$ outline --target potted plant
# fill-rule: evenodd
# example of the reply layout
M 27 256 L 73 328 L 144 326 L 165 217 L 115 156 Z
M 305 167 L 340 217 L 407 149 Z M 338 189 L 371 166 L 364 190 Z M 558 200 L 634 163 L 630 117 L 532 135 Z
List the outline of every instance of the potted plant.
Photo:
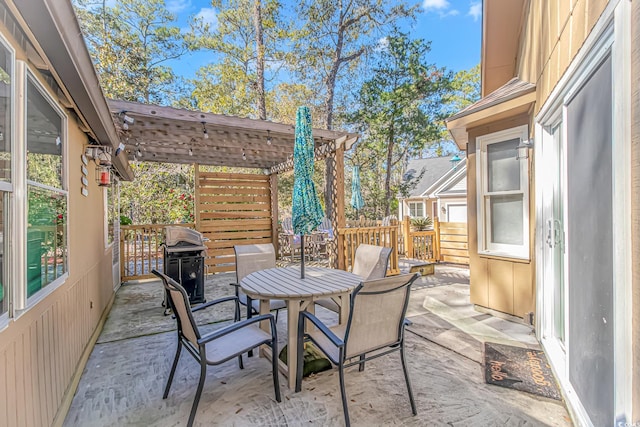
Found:
M 427 216 L 426 217 L 422 217 L 414 218 L 411 219 L 411 225 L 415 232 L 416 231 L 424 231 L 433 227 L 433 221 L 431 217 Z

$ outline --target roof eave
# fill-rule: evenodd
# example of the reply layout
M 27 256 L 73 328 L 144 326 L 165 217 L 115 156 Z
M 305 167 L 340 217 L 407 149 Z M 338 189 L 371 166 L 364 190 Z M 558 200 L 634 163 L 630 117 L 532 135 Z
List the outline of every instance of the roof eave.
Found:
M 457 180 L 461 178 L 462 175 L 466 175 L 466 171 L 467 167 L 465 158 L 465 162 L 457 167 L 453 174 L 450 175 L 446 181 L 442 182 L 442 184 L 432 192 L 434 197 L 440 197 L 443 190 Z M 466 190 L 465 192 L 461 192 L 461 194 L 466 194 Z M 449 193 L 445 195 L 450 195 Z
M 482 24 L 481 67 L 482 96 L 486 96 L 502 85 L 517 74 L 516 72 L 522 28 L 525 20 L 525 8 L 529 1 L 524 0 L 486 0 L 483 3 Z
M 466 112 L 462 112 L 447 119 L 446 124 L 449 131 L 459 149 L 465 149 L 468 142 L 468 129 L 505 118 L 512 117 L 519 114 L 528 112 L 531 106 L 536 100 L 535 87 L 523 93 L 509 97 L 487 105 L 483 108 Z
M 455 176 L 459 175 L 461 170 L 466 170 L 466 156 L 456 165 L 450 169 L 428 188 L 421 194 L 424 196 L 430 196 L 433 194 L 437 193 L 438 189 L 440 188 L 448 182 Z
M 51 66 L 51 72 L 62 87 L 68 91 L 76 108 L 76 113 L 89 128 L 89 133 L 99 144 L 112 147 L 115 151 L 119 144 L 119 138 L 97 76 L 74 11 L 71 2 L 55 0 L 21 0 L 13 5 L 27 25 L 26 31 L 30 34 L 37 49 L 41 49 L 41 54 Z M 125 154 L 122 153 L 117 156 L 112 156 L 113 165 L 123 179 L 130 180 L 135 178 Z

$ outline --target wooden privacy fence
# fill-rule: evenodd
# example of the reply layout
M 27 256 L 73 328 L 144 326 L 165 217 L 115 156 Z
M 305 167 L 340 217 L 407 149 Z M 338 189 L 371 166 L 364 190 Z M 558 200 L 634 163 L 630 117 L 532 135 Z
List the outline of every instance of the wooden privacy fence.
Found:
M 136 225 L 120 225 L 120 257 L 121 280 L 124 281 L 156 277 L 151 272 L 152 268 L 163 272 L 163 256 L 162 245 L 165 241 L 165 227 L 170 225 L 173 226 L 182 226 L 190 228 L 195 228 L 193 223 L 185 224 L 158 224 Z
M 440 224 L 439 230 L 440 240 L 440 261 L 463 264 L 469 264 L 468 240 L 467 223 L 457 222 L 444 222 Z
M 400 224 L 401 233 L 399 239 L 401 247 L 405 257 L 430 262 L 447 262 L 465 264 L 469 264 L 467 229 L 467 223 L 439 222 L 436 217 L 434 221 L 432 230 L 420 231 L 415 231 L 411 230 L 410 219 L 406 217 Z
M 196 219 L 197 229 L 209 240 L 206 244 L 208 248 L 206 261 L 209 273 L 235 271 L 235 257 L 233 246 L 237 244 L 249 244 L 272 243 L 271 185 L 269 176 L 258 174 L 213 173 L 201 171 L 196 167 Z
M 398 258 L 398 226 L 377 226 L 375 227 L 353 228 L 340 228 L 338 231 L 338 244 L 343 246 L 344 260 L 344 269 L 350 271 L 353 265 L 355 258 L 355 252 L 358 246 L 362 243 L 392 248 L 389 264 L 388 275 L 400 274 Z

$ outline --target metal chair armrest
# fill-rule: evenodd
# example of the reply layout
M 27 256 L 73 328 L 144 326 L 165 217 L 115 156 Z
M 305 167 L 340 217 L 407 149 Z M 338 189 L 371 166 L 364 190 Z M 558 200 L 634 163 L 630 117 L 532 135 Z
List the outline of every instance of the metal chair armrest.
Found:
M 211 332 L 201 337 L 198 341 L 199 345 L 207 343 L 233 332 L 258 322 L 266 320 L 270 321 L 272 339 L 277 339 L 277 335 L 275 325 L 275 320 L 273 315 L 269 313 L 252 317 L 232 324 L 227 327 Z
M 204 303 L 200 305 L 191 308 L 191 313 L 196 312 L 209 307 L 223 302 L 232 301 L 237 301 L 239 297 L 235 296 L 227 296 L 229 297 L 224 297 Z
M 344 342 L 337 336 L 321 321 L 314 315 L 306 311 L 302 311 L 299 315 L 299 334 L 304 334 L 304 319 L 308 320 L 316 326 L 320 332 L 322 332 L 336 347 L 340 347 L 344 346 Z

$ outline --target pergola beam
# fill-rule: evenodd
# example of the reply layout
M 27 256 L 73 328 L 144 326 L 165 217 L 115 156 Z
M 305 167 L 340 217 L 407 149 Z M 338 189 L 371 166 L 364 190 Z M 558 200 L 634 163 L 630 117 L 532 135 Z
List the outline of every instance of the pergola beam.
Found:
M 136 160 L 138 149 L 143 153 L 145 161 L 158 161 L 174 163 L 191 163 L 196 161 L 202 164 L 238 167 L 252 167 L 271 170 L 276 166 L 278 171 L 287 170 L 287 166 L 278 167 L 292 158 L 295 135 L 295 129 L 292 125 L 268 121 L 243 118 L 222 115 L 126 101 L 108 101 L 116 126 L 120 132 L 122 142 L 125 146 L 125 152 L 131 160 Z M 344 132 L 319 129 L 312 130 L 316 147 L 326 157 L 327 146 L 336 146 L 333 141 L 349 141 L 357 139 L 357 135 Z M 124 126 L 124 114 L 135 121 Z

